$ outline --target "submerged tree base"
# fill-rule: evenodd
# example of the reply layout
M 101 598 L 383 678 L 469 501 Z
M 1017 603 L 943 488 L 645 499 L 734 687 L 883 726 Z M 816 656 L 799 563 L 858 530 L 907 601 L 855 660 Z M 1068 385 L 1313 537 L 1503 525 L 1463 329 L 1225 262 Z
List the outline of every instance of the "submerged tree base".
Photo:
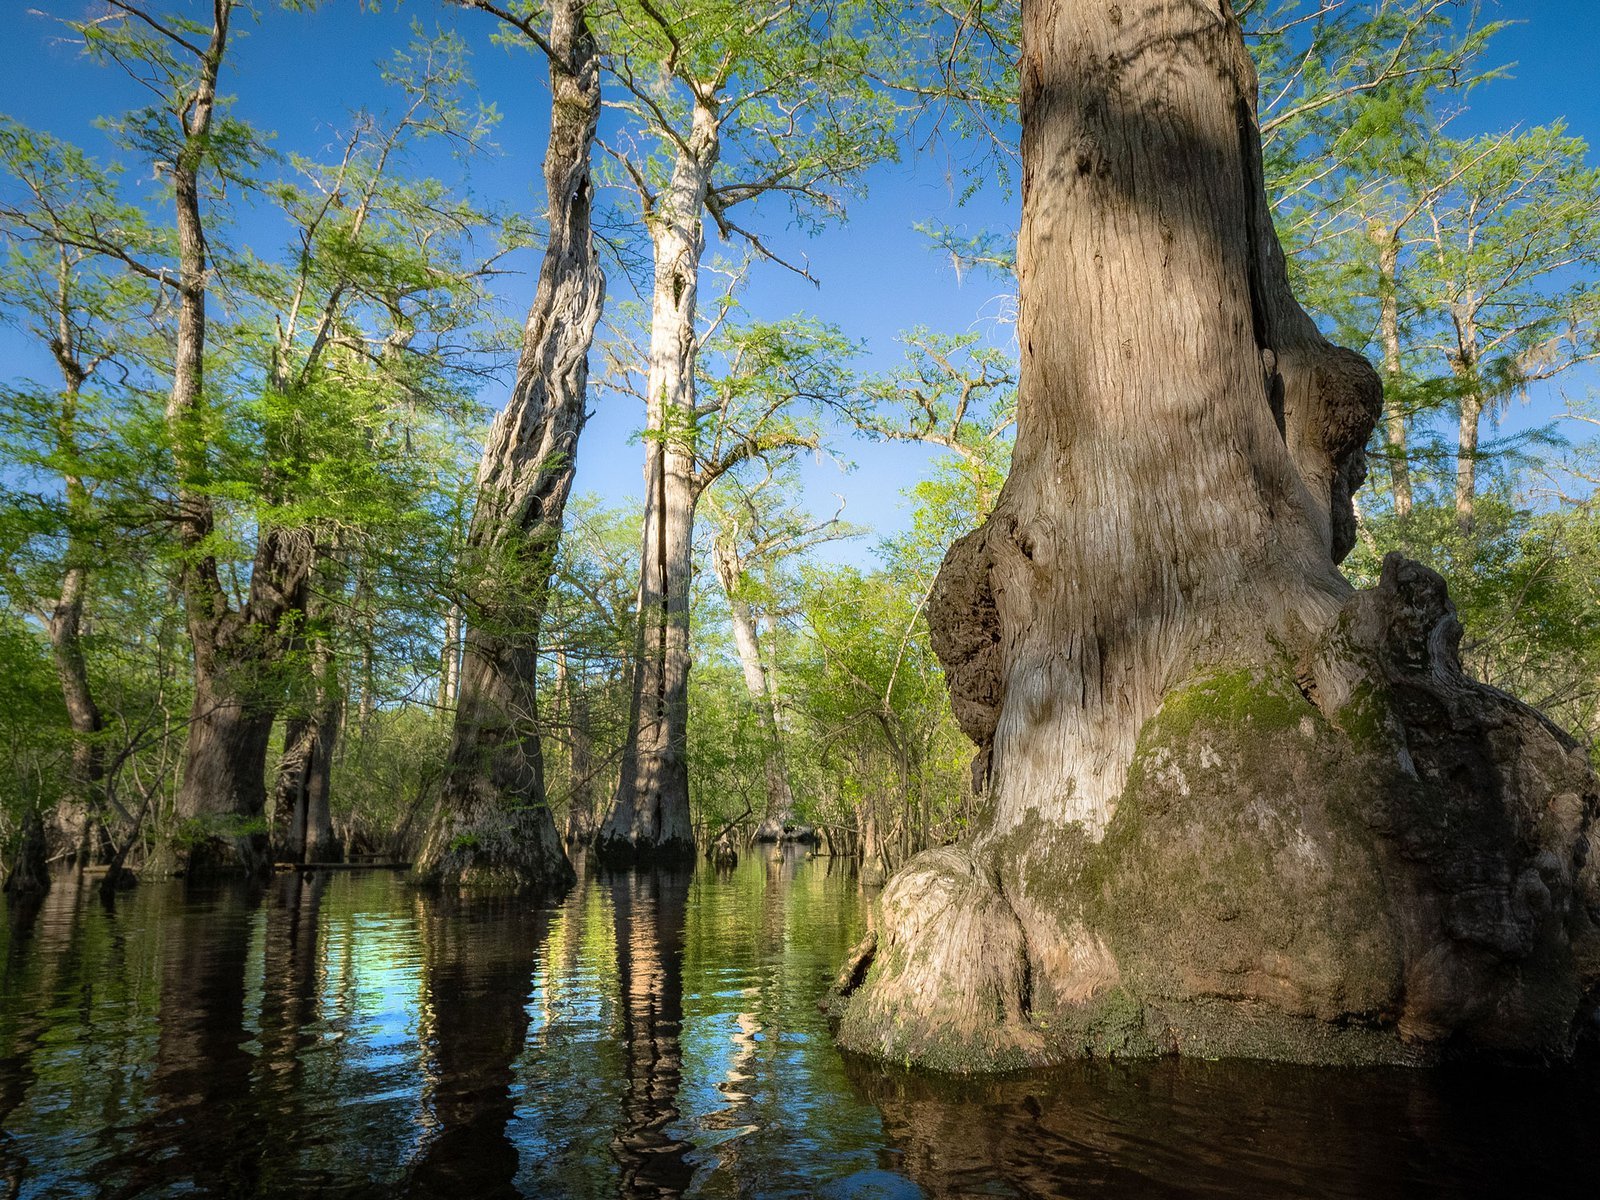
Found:
M 641 837 L 633 839 L 603 830 L 591 844 L 590 853 L 593 859 L 604 867 L 618 869 L 633 867 L 692 865 L 697 859 L 697 847 L 692 839 L 674 837 L 658 842 Z
M 481 805 L 464 812 L 443 813 L 437 818 L 414 867 L 413 880 L 421 886 L 468 889 L 477 892 L 558 894 L 569 888 L 577 878 L 545 807 L 502 808 L 498 805 Z
M 1327 634 L 1253 663 L 1207 670 L 1172 692 L 1142 729 L 1126 785 L 1098 841 L 1080 823 L 1048 824 L 1031 811 L 1021 824 L 922 855 L 893 880 L 879 901 L 878 936 L 844 972 L 833 1000 L 843 1047 L 900 1063 L 959 1073 L 1032 1067 L 1086 1055 L 1248 1057 L 1307 1063 L 1424 1063 L 1462 1053 L 1537 1060 L 1566 1058 L 1595 1026 L 1600 1003 L 1600 858 L 1590 854 L 1600 794 L 1584 750 L 1534 710 L 1463 675 L 1457 653 L 1461 630 L 1438 575 L 1392 554 L 1377 588 L 1353 596 Z

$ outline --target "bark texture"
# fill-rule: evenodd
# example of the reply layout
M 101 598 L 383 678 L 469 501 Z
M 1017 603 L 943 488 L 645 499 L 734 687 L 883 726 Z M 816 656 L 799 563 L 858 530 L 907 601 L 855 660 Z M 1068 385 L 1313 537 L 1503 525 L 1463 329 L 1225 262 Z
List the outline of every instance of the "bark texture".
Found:
M 951 548 L 929 604 L 929 622 L 961 725 L 974 739 L 993 797 L 991 820 L 969 843 L 921 854 L 890 881 L 880 899 L 876 940 L 842 976 L 839 1038 L 853 1050 L 953 1071 L 1001 1070 L 1086 1054 L 1188 1053 L 1314 1061 L 1420 1061 L 1461 1046 L 1534 1056 L 1566 1054 L 1600 987 L 1600 876 L 1587 850 L 1598 794 L 1583 752 L 1530 708 L 1463 676 L 1455 648 L 1461 631 L 1437 575 L 1392 555 L 1378 589 L 1356 595 L 1336 569 L 1355 539 L 1351 495 L 1364 476 L 1363 446 L 1380 413 L 1379 379 L 1360 357 L 1325 342 L 1293 298 L 1266 205 L 1254 108 L 1256 80 L 1229 5 L 1193 0 L 1147 5 L 1054 5 L 1025 0 L 1022 74 L 1024 209 L 1020 244 L 1022 375 L 1014 467 L 991 519 Z
M 454 733 L 441 800 L 417 863 L 419 877 L 441 883 L 513 888 L 567 886 L 574 879 L 546 797 L 537 720 L 536 671 L 539 628 L 547 605 L 550 574 L 573 476 L 578 439 L 586 419 L 588 355 L 603 302 L 604 281 L 592 239 L 590 158 L 601 105 L 598 53 L 583 0 L 562 0 L 552 8 L 548 55 L 552 93 L 551 132 L 545 159 L 549 235 L 512 397 L 491 430 L 479 472 L 479 492 L 468 539 L 468 555 L 483 568 L 465 634 Z
M 720 144 L 720 119 L 713 101 L 697 95 L 688 136 L 680 144 L 671 178 L 647 215 L 655 264 L 647 403 L 645 494 L 638 621 L 628 727 L 617 793 L 594 842 L 597 856 L 617 865 L 638 860 L 693 861 L 695 849 L 688 797 L 687 742 L 692 529 L 696 499 L 692 434 L 695 416 L 696 318 L 699 268 L 704 246 L 703 211 Z
M 344 711 L 333 652 L 325 637 L 318 636 L 312 648 L 315 688 L 309 710 L 285 721 L 284 750 L 280 759 L 274 797 L 273 844 L 277 861 L 297 862 L 338 862 L 342 857 L 342 848 L 332 826 L 330 802 L 332 760 Z

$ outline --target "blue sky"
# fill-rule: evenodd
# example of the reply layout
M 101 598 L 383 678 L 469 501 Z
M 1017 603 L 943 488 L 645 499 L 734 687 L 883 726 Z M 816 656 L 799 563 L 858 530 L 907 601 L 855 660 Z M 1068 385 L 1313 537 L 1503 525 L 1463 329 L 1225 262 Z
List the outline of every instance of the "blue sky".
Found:
M 542 65 L 527 54 L 490 43 L 496 23 L 483 14 L 456 11 L 432 0 L 406 0 L 377 14 L 363 13 L 355 0 L 329 0 L 314 14 L 285 13 L 261 0 L 262 20 L 239 42 L 223 83 L 243 115 L 278 133 L 278 148 L 316 151 L 334 140 L 347 109 L 382 103 L 375 63 L 406 42 L 411 20 L 454 27 L 471 43 L 481 96 L 504 114 L 495 137 L 501 153 L 472 162 L 465 182 L 478 196 L 538 214 L 546 96 Z M 746 302 L 759 317 L 812 312 L 867 343 L 872 357 L 885 367 L 898 360 L 895 335 L 919 324 L 950 332 L 979 328 L 1001 345 L 1009 342 L 999 282 L 979 275 L 959 279 L 912 228 L 917 221 L 945 222 L 974 230 L 1015 226 L 1015 200 L 990 186 L 962 208 L 955 201 L 964 184 L 946 156 L 930 151 L 872 171 L 867 198 L 853 204 L 849 221 L 809 240 L 785 228 L 780 214 L 764 214 L 764 229 L 787 253 L 804 253 L 820 288 L 769 265 L 756 267 Z M 1486 6 L 1486 16 L 1519 20 L 1494 43 L 1492 59 L 1514 64 L 1509 77 L 1477 90 L 1454 132 L 1486 131 L 1566 119 L 1572 132 L 1600 144 L 1600 82 L 1594 64 L 1600 40 L 1600 4 L 1593 0 L 1510 0 Z M 93 120 L 135 102 L 126 79 L 84 60 L 52 18 L 84 15 L 95 7 L 89 0 L 7 0 L 0 8 L 0 32 L 11 47 L 7 72 L 0 76 L 0 110 L 103 154 L 108 146 Z M 839 448 L 858 465 L 847 475 L 827 463 L 807 468 L 804 477 L 813 508 L 832 512 L 834 492 L 847 497 L 847 518 L 888 532 L 908 519 L 899 492 L 921 475 L 929 456 L 915 446 L 877 446 L 842 436 Z M 630 439 L 642 420 L 637 404 L 627 397 L 603 396 L 580 449 L 578 488 L 618 500 L 638 492 L 641 451 Z M 1508 417 L 1515 424 L 1545 421 L 1559 405 L 1559 388 L 1582 394 L 1600 376 L 1572 374 Z M 507 309 L 518 316 L 531 295 L 532 277 L 525 273 L 502 281 Z M 45 365 L 31 360 L 12 334 L 0 340 L 12 367 L 43 375 Z M 481 398 L 493 406 L 504 402 L 504 388 L 490 387 Z M 614 279 L 611 294 L 621 296 L 625 285 Z M 842 552 L 859 559 L 865 546 Z

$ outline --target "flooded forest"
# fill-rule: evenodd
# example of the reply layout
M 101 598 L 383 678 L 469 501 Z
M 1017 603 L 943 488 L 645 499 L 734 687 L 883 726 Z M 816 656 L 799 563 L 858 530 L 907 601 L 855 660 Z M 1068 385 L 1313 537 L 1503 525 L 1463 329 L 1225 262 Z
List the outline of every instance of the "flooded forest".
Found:
M 1555 81 L 1585 21 L 1462 0 L 755 0 L 54 0 L 0 17 L 21 61 L 0 113 L 0 1196 L 897 1196 L 1578 1194 L 1600 1107 L 1600 786 L 1590 759 L 1600 727 L 1600 168 L 1586 138 L 1600 111 Z

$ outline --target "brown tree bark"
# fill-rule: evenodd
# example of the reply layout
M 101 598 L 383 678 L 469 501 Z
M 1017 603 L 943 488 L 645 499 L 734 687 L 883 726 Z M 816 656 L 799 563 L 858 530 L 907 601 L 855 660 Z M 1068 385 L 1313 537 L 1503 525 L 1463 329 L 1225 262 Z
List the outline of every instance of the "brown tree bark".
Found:
M 647 394 L 645 497 L 637 632 L 628 729 L 622 755 L 619 785 L 609 813 L 596 838 L 595 851 L 603 860 L 624 863 L 638 860 L 691 861 L 696 856 L 689 806 L 687 760 L 690 595 L 693 516 L 697 498 L 693 446 L 688 442 L 694 419 L 698 274 L 704 246 L 703 214 L 712 171 L 720 148 L 720 118 L 713 102 L 700 98 L 695 101 L 690 130 L 676 157 L 670 182 L 646 215 L 653 245 L 655 270 Z
M 520 888 L 568 885 L 574 878 L 548 805 L 539 738 L 535 677 L 539 628 L 546 608 L 550 576 L 586 411 L 588 354 L 603 302 L 604 283 L 592 237 L 590 158 L 601 107 L 598 53 L 583 0 L 560 0 L 552 9 L 547 53 L 552 91 L 551 130 L 545 158 L 549 235 L 511 399 L 491 430 L 479 471 L 478 499 L 468 537 L 468 559 L 483 569 L 467 625 L 454 734 L 440 803 L 417 863 L 418 877 L 444 883 Z
M 1350 495 L 1363 476 L 1362 448 L 1381 410 L 1377 376 L 1363 360 L 1324 341 L 1292 296 L 1262 185 L 1254 73 L 1229 4 L 1188 0 L 1146 6 L 1025 3 L 1022 106 L 1024 187 L 1020 264 L 1022 373 L 1014 467 L 990 520 L 951 548 L 929 604 L 929 622 L 962 727 L 976 740 L 992 793 L 992 816 L 968 843 L 919 855 L 883 891 L 875 947 L 846 973 L 839 1038 L 851 1050 L 955 1071 L 996 1070 L 1092 1053 L 1246 1055 L 1313 1061 L 1422 1061 L 1461 1045 L 1528 1055 L 1564 1054 L 1600 987 L 1600 869 L 1585 850 L 1600 795 L 1581 749 L 1529 708 L 1463 677 L 1456 650 L 1461 631 L 1437 575 L 1391 555 L 1378 589 L 1356 595 L 1335 568 L 1355 538 Z
M 332 760 L 342 719 L 343 701 L 333 649 L 323 634 L 314 634 L 311 652 L 314 690 L 309 709 L 285 721 L 284 750 L 280 759 L 274 797 L 273 846 L 276 859 L 289 862 L 336 862 L 342 858 L 342 849 L 332 827 L 330 801 Z M 308 603 L 308 619 L 317 619 L 317 604 Z
M 105 772 L 104 755 L 99 739 L 104 723 L 91 688 L 82 642 L 84 610 L 93 553 L 81 527 L 89 518 L 89 495 L 81 479 L 69 471 L 64 477 L 69 527 L 60 593 L 50 611 L 47 624 L 53 660 L 73 734 L 73 745 L 68 789 L 62 797 L 46 837 L 48 859 L 61 857 L 82 867 L 103 857 L 105 842 L 102 784 Z M 61 319 L 58 336 L 52 347 L 66 382 L 58 424 L 57 446 L 68 463 L 77 456 L 77 407 L 80 388 L 87 375 L 75 352 L 70 322 L 66 318 L 66 278 L 63 270 Z

